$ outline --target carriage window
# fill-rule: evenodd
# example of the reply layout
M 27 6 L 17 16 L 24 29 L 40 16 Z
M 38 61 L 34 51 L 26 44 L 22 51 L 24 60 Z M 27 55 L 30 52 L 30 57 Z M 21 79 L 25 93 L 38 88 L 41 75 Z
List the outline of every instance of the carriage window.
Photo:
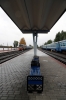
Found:
M 63 46 L 65 46 L 64 43 Z
M 62 46 L 62 43 L 60 43 L 60 46 Z
M 66 47 L 66 42 L 65 45 Z
M 65 46 L 64 42 L 63 45 L 64 46 Z

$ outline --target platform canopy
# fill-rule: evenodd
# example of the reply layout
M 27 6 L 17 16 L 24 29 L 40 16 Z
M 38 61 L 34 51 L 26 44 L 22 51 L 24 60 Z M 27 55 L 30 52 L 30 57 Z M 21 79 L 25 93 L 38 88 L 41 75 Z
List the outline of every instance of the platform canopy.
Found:
M 58 20 L 65 11 L 66 9 L 66 0 L 0 0 L 0 5 L 7 14 L 13 21 L 23 33 L 37 33 L 35 32 L 40 33 L 46 33 L 50 31 L 50 30 L 53 26 Z

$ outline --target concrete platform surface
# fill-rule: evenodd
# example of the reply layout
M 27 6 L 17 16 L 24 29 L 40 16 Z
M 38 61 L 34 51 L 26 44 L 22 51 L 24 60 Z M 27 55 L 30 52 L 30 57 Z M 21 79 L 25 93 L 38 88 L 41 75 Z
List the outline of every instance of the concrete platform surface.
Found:
M 42 93 L 42 94 L 35 93 L 29 94 L 27 91 L 27 75 L 29 75 L 30 69 L 30 64 L 33 57 L 33 50 L 31 50 L 26 53 L 21 55 L 6 62 L 2 64 L 0 64 L 0 100 L 66 100 L 66 66 L 50 57 L 38 50 L 38 54 L 40 59 L 40 64 L 41 66 L 40 65 L 41 72 L 44 77 L 44 89 Z

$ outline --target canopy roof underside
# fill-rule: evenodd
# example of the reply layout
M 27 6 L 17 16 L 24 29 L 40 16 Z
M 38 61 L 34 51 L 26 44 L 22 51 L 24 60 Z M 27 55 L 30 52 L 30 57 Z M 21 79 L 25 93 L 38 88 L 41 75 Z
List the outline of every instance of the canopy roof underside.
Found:
M 7 14 L 13 21 L 23 33 L 34 33 L 32 32 L 36 33 L 34 32 L 42 33 L 46 33 L 50 31 L 50 30 L 57 21 L 65 11 L 66 9 L 66 0 L 0 0 L 0 5 Z

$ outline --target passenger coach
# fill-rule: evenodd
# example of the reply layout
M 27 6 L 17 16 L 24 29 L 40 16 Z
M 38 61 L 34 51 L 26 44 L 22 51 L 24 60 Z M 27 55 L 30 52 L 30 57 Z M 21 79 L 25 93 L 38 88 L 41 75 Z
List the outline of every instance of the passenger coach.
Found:
M 50 44 L 44 45 L 43 44 L 42 49 L 54 51 L 59 52 L 66 51 L 66 40 L 61 40 L 63 41 L 54 42 Z

